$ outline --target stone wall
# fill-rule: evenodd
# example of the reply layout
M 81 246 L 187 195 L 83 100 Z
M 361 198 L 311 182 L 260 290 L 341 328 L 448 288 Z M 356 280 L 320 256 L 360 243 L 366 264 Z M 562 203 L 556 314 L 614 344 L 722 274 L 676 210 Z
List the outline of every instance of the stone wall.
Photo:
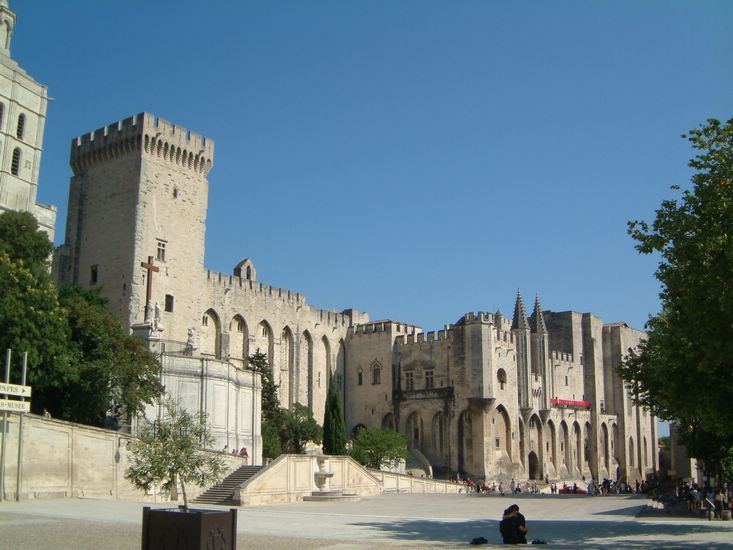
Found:
M 453 483 L 439 480 L 417 477 L 389 472 L 370 470 L 371 474 L 382 482 L 384 492 L 413 493 L 461 493 L 466 486 L 462 483 Z
M 281 455 L 271 464 L 248 481 L 235 492 L 234 499 L 244 505 L 255 505 L 298 502 L 318 489 L 315 483 L 314 473 L 320 470 L 315 455 Z M 371 471 L 367 470 L 349 456 L 327 456 L 325 463 L 325 470 L 334 474 L 326 483 L 324 490 L 331 491 L 341 491 L 345 493 L 354 493 L 360 496 L 378 495 L 383 492 L 382 483 Z
M 163 502 L 171 501 L 168 494 L 147 494 L 135 488 L 123 476 L 129 465 L 128 444 L 132 441 L 132 437 L 116 432 L 28 414 L 23 418 L 22 437 L 22 452 L 20 494 L 21 499 L 77 497 L 105 498 Z M 18 453 L 18 434 L 20 426 L 20 416 L 12 413 L 9 417 L 5 456 L 4 499 L 14 500 L 16 496 Z M 242 458 L 222 455 L 228 473 L 242 465 Z M 208 488 L 187 487 L 188 496 L 191 500 Z

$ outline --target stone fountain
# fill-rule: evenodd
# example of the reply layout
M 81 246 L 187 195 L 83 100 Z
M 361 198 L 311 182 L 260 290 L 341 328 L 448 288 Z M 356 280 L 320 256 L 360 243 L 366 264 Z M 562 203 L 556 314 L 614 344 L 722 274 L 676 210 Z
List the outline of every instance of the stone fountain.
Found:
M 329 480 L 334 476 L 333 472 L 327 470 L 327 459 L 326 455 L 321 454 L 316 456 L 316 461 L 318 466 L 318 470 L 314 472 L 314 480 L 317 490 L 312 492 L 310 496 L 303 496 L 304 501 L 357 501 L 361 499 L 355 493 L 345 493 L 341 490 L 330 490 L 327 486 Z

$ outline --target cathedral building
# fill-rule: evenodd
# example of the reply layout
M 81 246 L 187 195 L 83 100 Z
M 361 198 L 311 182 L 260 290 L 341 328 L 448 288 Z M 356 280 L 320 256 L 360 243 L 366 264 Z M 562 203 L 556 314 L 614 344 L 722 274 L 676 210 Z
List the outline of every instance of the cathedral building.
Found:
M 0 214 L 6 211 L 24 211 L 32 213 L 52 241 L 54 237 L 56 214 L 56 207 L 38 204 L 36 200 L 48 98 L 47 88 L 33 79 L 11 58 L 10 47 L 17 16 L 8 6 L 7 0 L 0 0 Z

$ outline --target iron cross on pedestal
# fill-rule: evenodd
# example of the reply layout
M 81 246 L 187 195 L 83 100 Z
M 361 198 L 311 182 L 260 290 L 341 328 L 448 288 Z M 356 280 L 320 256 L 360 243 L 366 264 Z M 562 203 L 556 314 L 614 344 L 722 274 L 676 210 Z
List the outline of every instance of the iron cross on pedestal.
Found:
M 158 272 L 161 270 L 153 264 L 153 256 L 148 256 L 148 262 L 142 262 L 141 266 L 147 270 L 146 293 L 145 316 L 145 321 L 149 321 L 148 317 L 148 313 L 150 310 L 150 304 L 152 296 L 152 278 L 154 272 Z

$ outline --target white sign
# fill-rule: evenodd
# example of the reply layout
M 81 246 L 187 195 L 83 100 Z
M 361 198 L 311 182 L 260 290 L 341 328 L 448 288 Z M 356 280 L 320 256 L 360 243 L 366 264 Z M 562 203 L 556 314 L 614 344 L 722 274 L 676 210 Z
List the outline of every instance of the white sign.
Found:
M 5 399 L 0 399 L 0 412 L 19 412 L 23 413 L 30 412 L 30 402 L 24 401 L 9 400 Z
M 26 386 L 11 384 L 0 383 L 0 394 L 4 394 L 23 397 L 31 397 L 31 386 Z

